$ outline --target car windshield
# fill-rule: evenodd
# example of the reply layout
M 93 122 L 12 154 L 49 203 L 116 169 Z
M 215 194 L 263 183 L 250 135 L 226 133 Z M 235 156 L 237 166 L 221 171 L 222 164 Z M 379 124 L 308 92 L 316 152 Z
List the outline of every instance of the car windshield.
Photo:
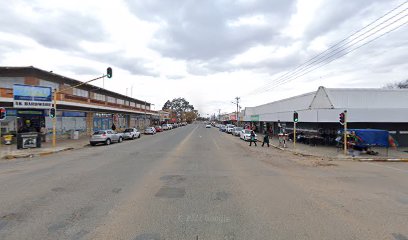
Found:
M 95 135 L 101 135 L 107 133 L 104 131 L 96 131 L 92 134 Z
M 125 129 L 124 133 L 125 132 L 133 132 L 135 130 L 131 129 Z

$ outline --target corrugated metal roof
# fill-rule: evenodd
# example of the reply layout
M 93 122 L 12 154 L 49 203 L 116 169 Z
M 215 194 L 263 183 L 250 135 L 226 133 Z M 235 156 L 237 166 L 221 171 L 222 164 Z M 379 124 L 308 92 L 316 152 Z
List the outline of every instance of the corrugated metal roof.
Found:
M 389 89 L 367 88 L 360 88 L 356 89 L 346 88 L 342 89 L 338 88 L 326 88 L 326 91 L 335 109 L 336 108 L 343 108 L 347 109 L 352 108 L 408 108 L 408 89 Z

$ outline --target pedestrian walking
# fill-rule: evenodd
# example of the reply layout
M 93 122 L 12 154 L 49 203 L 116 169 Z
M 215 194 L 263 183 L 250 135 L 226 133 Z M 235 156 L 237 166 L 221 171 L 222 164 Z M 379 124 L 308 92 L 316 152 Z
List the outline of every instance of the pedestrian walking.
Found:
M 111 128 L 114 132 L 116 129 L 116 127 L 114 123 L 113 123 Z
M 268 131 L 265 131 L 265 134 L 263 140 L 262 147 L 263 147 L 265 143 L 266 143 L 269 148 L 269 135 Z
M 250 143 L 249 146 L 252 146 L 252 141 L 256 147 L 257 145 L 256 141 L 257 141 L 255 136 L 255 132 L 253 131 L 251 131 L 250 139 Z

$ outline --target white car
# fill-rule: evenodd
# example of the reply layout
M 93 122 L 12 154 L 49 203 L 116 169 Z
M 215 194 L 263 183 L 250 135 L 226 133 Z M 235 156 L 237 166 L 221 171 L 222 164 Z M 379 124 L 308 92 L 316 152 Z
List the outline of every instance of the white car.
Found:
M 211 128 L 211 125 L 210 124 L 206 124 L 206 128 Z
M 167 124 L 163 124 L 162 127 L 163 130 L 169 130 L 170 129 L 168 125 Z
M 249 141 L 251 138 L 251 134 L 252 130 L 244 129 L 240 132 L 240 139 L 243 139 L 245 141 Z M 257 136 L 255 133 L 255 140 L 257 140 Z
M 147 127 L 146 129 L 145 127 L 144 134 L 148 135 L 146 134 L 151 134 L 152 135 L 156 134 L 156 131 L 154 127 Z
M 233 125 L 228 124 L 226 127 L 226 131 L 225 132 L 229 134 L 231 134 L 235 126 Z
M 126 128 L 123 134 L 123 139 L 131 139 L 140 138 L 141 135 L 139 131 L 135 128 L 128 128 L 127 130 Z

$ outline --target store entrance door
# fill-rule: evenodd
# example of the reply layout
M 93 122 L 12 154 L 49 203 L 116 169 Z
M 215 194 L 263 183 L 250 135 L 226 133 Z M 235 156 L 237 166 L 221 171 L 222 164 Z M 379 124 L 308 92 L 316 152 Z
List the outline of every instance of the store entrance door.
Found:
M 40 132 L 42 126 L 45 126 L 45 123 L 44 110 L 25 110 L 21 109 L 23 110 L 17 110 L 17 127 L 18 133 L 29 132 Z

